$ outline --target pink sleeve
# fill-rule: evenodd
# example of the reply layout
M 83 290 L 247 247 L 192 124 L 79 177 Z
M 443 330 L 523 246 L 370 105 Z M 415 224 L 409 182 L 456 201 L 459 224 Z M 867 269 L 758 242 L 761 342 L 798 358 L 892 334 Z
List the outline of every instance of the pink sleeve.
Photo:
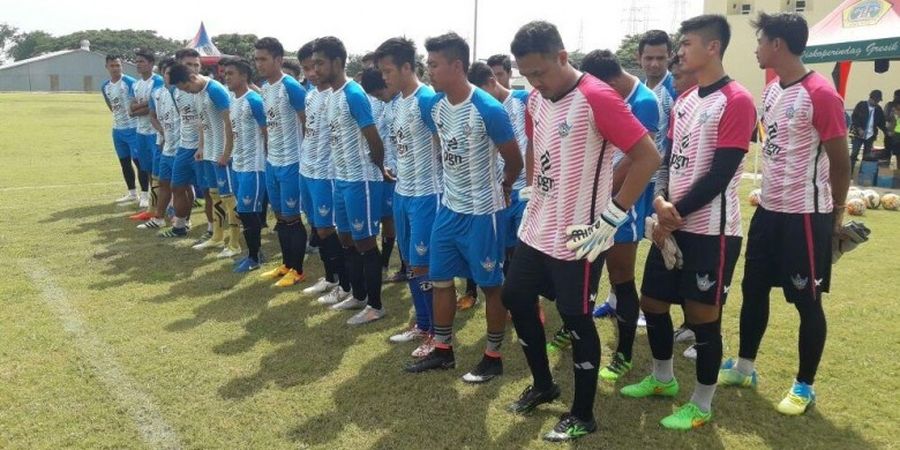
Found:
M 728 148 L 735 148 L 748 151 L 756 120 L 756 111 L 751 95 L 745 91 L 732 89 L 727 95 L 728 100 L 719 122 L 718 132 L 717 149 Z M 733 88 L 733 86 L 726 86 L 725 89 Z
M 622 151 L 627 154 L 642 137 L 649 133 L 634 116 L 627 107 L 623 99 L 611 88 L 598 80 L 591 78 L 582 81 L 578 88 L 582 92 L 591 108 L 594 122 L 601 135 Z
M 839 137 L 847 135 L 847 127 L 844 112 L 844 106 L 843 101 L 835 90 L 824 87 L 819 87 L 810 91 L 810 96 L 813 108 L 812 124 L 818 133 L 821 141 L 827 141 Z

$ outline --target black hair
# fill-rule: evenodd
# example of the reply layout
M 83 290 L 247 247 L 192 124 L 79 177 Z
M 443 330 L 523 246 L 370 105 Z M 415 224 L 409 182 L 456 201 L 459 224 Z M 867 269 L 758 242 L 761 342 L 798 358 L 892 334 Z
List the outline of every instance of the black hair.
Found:
M 224 67 L 234 67 L 239 72 L 247 77 L 248 82 L 252 80 L 252 66 L 249 61 L 243 58 L 239 57 L 232 57 L 228 58 L 225 58 L 220 61 L 220 65 Z
M 254 48 L 260 50 L 266 50 L 271 54 L 273 58 L 284 57 L 284 48 L 282 44 L 276 38 L 272 37 L 264 37 L 254 42 Z
M 144 58 L 147 62 L 151 63 L 155 63 L 156 57 L 154 53 L 148 49 L 143 48 L 135 50 L 135 57 L 140 57 Z
M 190 81 L 191 76 L 193 72 L 187 66 L 179 62 L 174 63 L 170 69 L 169 78 L 170 84 L 175 85 L 186 82 Z
M 361 84 L 365 92 L 372 95 L 377 91 L 387 88 L 386 84 L 382 77 L 381 72 L 375 68 L 368 68 L 363 70 L 361 78 Z
M 580 68 L 583 72 L 586 72 L 603 81 L 607 82 L 623 74 L 621 66 L 615 54 L 608 50 L 593 50 L 583 57 Z
M 409 64 L 411 70 L 415 70 L 416 62 L 416 47 L 413 41 L 404 37 L 394 37 L 383 42 L 375 51 L 375 57 L 378 61 L 383 58 L 389 57 L 392 63 L 399 68 L 404 64 Z
M 314 46 L 314 52 L 321 53 L 329 60 L 339 59 L 342 63 L 343 66 L 346 66 L 347 58 L 346 48 L 340 39 L 332 36 L 325 36 L 327 37 L 322 37 L 316 40 Z
M 687 33 L 694 32 L 703 35 L 705 41 L 708 42 L 714 40 L 720 41 L 720 57 L 724 56 L 725 51 L 729 43 L 731 34 L 730 27 L 725 17 L 721 15 L 709 14 L 694 17 L 682 22 L 679 31 L 682 35 Z
M 669 71 L 670 71 L 676 66 L 681 63 L 680 62 L 680 58 L 677 54 L 671 58 L 667 66 Z
M 770 15 L 760 11 L 758 18 L 750 23 L 754 28 L 771 40 L 778 38 L 783 40 L 787 45 L 792 54 L 800 56 L 805 50 L 808 38 L 808 25 L 805 19 L 801 14 L 793 13 L 781 13 Z
M 107 63 L 107 64 L 112 61 L 119 60 L 121 60 L 121 56 L 120 56 L 116 54 L 107 54 L 105 58 L 105 63 Z
M 512 64 L 511 60 L 509 56 L 505 54 L 495 54 L 488 58 L 486 63 L 489 67 L 498 66 L 502 66 L 504 70 L 508 73 L 512 73 Z
M 180 61 L 181 60 L 188 57 L 201 57 L 198 51 L 192 48 L 185 48 L 178 50 L 175 54 L 175 58 Z
M 673 49 L 673 43 L 668 33 L 662 30 L 649 30 L 640 37 L 638 48 L 638 55 L 642 55 L 645 45 L 658 45 L 665 44 L 668 52 L 671 53 Z
M 511 52 L 517 59 L 532 53 L 547 54 L 554 54 L 565 48 L 560 34 L 556 26 L 546 21 L 533 21 L 524 25 L 517 31 L 511 44 Z
M 469 66 L 469 44 L 460 36 L 452 31 L 448 33 L 426 39 L 425 43 L 425 47 L 428 52 L 437 52 L 441 53 L 451 62 L 457 60 L 461 61 L 464 72 L 468 72 Z
M 480 61 L 475 61 L 471 66 L 468 72 L 468 81 L 478 87 L 481 87 L 487 84 L 488 80 L 495 77 L 489 65 Z
M 870 100 L 871 99 L 881 100 L 883 99 L 883 95 L 881 90 L 875 89 L 877 90 L 872 90 L 869 95 Z
M 374 52 L 368 52 L 364 54 L 360 60 L 360 61 L 364 63 L 367 62 L 372 62 L 374 65 L 376 57 L 376 53 Z
M 421 61 L 417 60 L 415 65 L 415 69 L 416 73 L 419 78 L 423 78 L 425 76 L 426 72 L 426 68 L 425 64 Z
M 158 63 L 157 67 L 160 74 L 164 74 L 166 69 L 172 65 L 175 64 L 176 60 L 174 58 L 170 57 L 165 57 Z
M 300 64 L 292 60 L 284 60 L 282 64 L 282 69 L 286 69 L 291 71 L 299 75 L 303 73 Z
M 298 51 L 297 54 L 298 61 L 302 61 L 312 57 L 314 52 L 315 44 L 316 40 L 314 39 L 302 45 Z

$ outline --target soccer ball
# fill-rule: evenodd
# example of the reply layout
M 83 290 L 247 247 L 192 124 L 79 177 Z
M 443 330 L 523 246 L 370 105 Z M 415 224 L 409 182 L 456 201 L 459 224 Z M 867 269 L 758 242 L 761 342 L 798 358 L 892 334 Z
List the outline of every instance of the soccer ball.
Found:
M 750 192 L 748 200 L 749 200 L 750 205 L 756 207 L 759 205 L 761 193 L 761 189 L 757 188 Z
M 863 191 L 855 187 L 851 187 L 848 191 L 847 198 L 847 200 L 858 199 L 863 199 L 864 197 Z
M 881 198 L 879 194 L 873 190 L 865 190 L 864 193 L 864 198 L 868 209 L 877 209 L 881 203 Z
M 848 201 L 846 207 L 847 211 L 850 215 L 859 216 L 863 215 L 866 209 L 866 204 L 864 200 L 856 198 Z
M 889 210 L 895 211 L 900 209 L 900 197 L 896 194 L 890 193 L 885 195 L 881 199 L 881 204 L 884 209 Z

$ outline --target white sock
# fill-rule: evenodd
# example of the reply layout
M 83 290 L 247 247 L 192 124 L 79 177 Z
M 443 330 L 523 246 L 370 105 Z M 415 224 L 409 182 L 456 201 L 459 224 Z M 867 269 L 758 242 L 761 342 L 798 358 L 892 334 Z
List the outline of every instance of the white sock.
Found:
M 140 196 L 141 200 L 148 200 L 149 198 L 149 191 L 141 191 Z
M 667 383 L 674 379 L 673 366 L 673 359 L 662 360 L 652 359 L 652 374 L 659 382 Z
M 705 385 L 698 382 L 696 385 L 690 401 L 699 407 L 704 412 L 709 412 L 711 409 L 711 403 L 715 393 L 716 388 L 716 384 L 709 385 Z
M 752 374 L 754 370 L 754 361 L 749 359 L 742 358 L 738 358 L 735 369 L 743 375 L 748 376 Z
M 213 225 L 212 223 L 208 223 L 207 227 L 207 231 L 210 232 L 214 231 L 213 230 Z
M 617 298 L 615 293 L 611 288 L 606 301 L 614 310 L 616 308 L 617 302 Z
M 173 221 L 173 227 L 176 228 L 184 228 L 185 226 L 186 219 L 182 218 L 176 216 Z
M 134 197 L 138 194 L 137 193 L 136 189 L 129 189 L 128 191 L 130 196 Z

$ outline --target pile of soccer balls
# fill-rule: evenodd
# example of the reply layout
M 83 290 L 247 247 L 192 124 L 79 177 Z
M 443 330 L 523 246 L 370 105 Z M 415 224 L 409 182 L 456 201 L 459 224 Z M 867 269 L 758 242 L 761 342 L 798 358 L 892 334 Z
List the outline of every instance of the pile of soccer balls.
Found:
M 848 214 L 858 216 L 863 215 L 867 209 L 877 209 L 881 207 L 886 210 L 890 210 L 895 211 L 900 209 L 900 198 L 897 194 L 891 193 L 880 196 L 875 190 L 862 190 L 855 186 L 851 186 L 848 191 L 846 205 L 846 210 Z M 748 197 L 749 205 L 757 207 L 760 201 L 761 189 L 758 188 L 751 191 Z

